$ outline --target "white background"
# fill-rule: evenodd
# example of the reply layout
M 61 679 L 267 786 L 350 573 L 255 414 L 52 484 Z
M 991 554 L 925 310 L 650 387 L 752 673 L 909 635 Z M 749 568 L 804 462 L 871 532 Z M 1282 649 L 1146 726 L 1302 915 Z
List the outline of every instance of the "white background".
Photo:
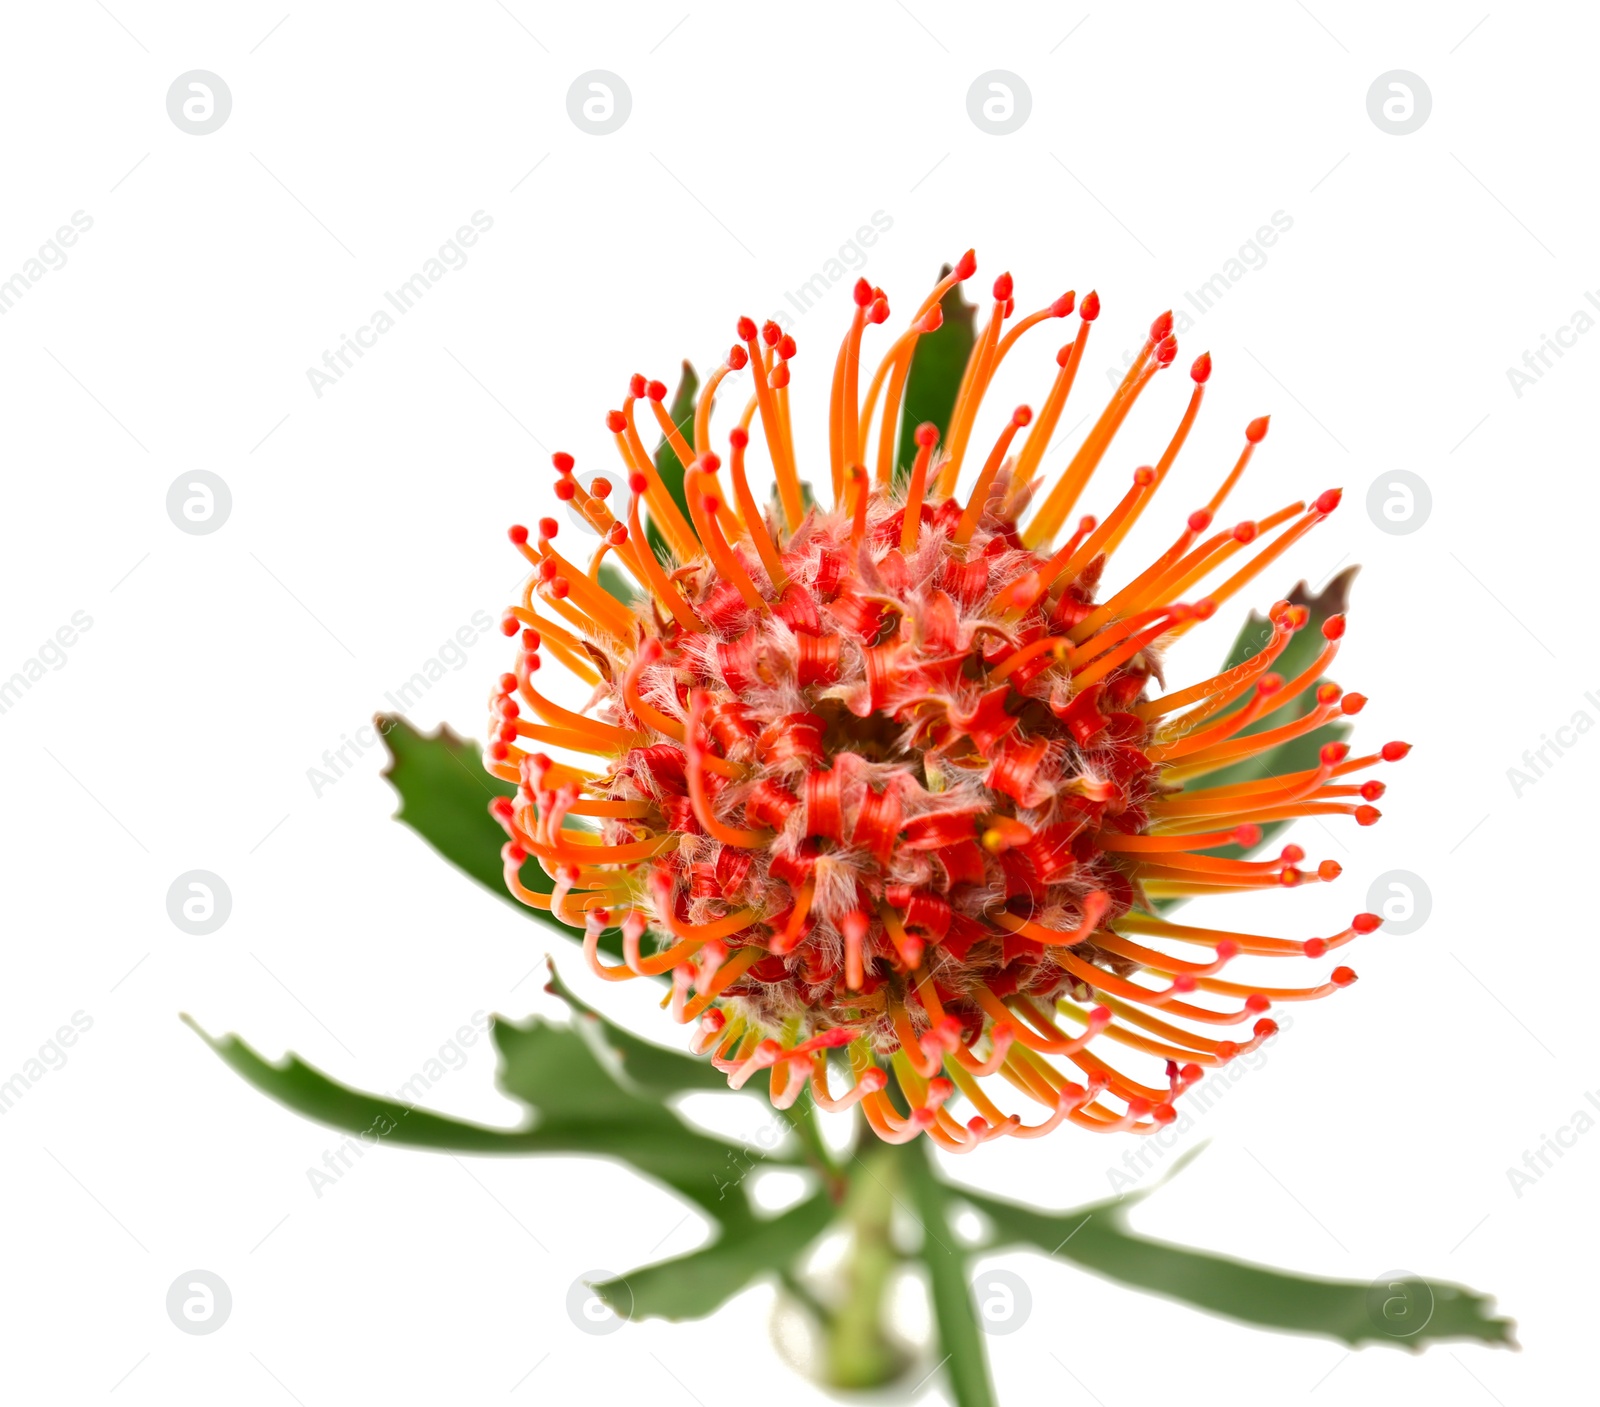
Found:
M 82 3 L 8 8 L 0 111 L 7 133 L 1 280 L 81 209 L 94 227 L 0 318 L 6 496 L 0 676 L 20 668 L 78 610 L 94 625 L 1 719 L 6 871 L 0 1074 L 11 1074 L 80 1009 L 93 1028 L 0 1118 L 7 1210 L 3 1377 L 16 1400 L 126 1403 L 504 1399 L 821 1400 L 773 1351 L 770 1288 L 754 1287 L 706 1322 L 582 1336 L 563 1307 L 575 1277 L 691 1250 L 704 1228 L 671 1197 L 604 1163 L 465 1159 L 379 1148 L 319 1199 L 305 1173 L 340 1136 L 282 1111 L 236 1079 L 177 1019 L 180 1010 L 374 1091 L 398 1085 L 478 1010 L 551 1010 L 536 969 L 549 945 L 585 991 L 575 952 L 450 870 L 398 824 L 375 751 L 317 797 L 306 774 L 480 609 L 496 618 L 519 572 L 503 528 L 551 510 L 549 449 L 609 465 L 603 419 L 636 369 L 672 382 L 680 357 L 714 365 L 740 313 L 768 316 L 880 210 L 894 222 L 866 263 L 902 321 L 945 261 L 976 245 L 980 286 L 1013 269 L 1020 311 L 1097 286 L 1105 305 L 1065 430 L 1096 406 L 1122 353 L 1282 210 L 1294 225 L 1182 340 L 1179 368 L 1209 346 L 1217 367 L 1200 425 L 1127 569 L 1208 494 L 1252 415 L 1272 412 L 1272 432 L 1234 506 L 1248 514 L 1340 483 L 1346 505 L 1252 592 L 1257 604 L 1361 561 L 1340 683 L 1371 695 L 1358 740 L 1412 739 L 1374 829 L 1305 827 L 1300 842 L 1346 866 L 1341 883 L 1213 907 L 1208 916 L 1300 936 L 1337 930 L 1384 870 L 1413 871 L 1434 895 L 1426 926 L 1349 949 L 1361 983 L 1310 1010 L 1195 1132 L 1213 1147 L 1135 1216 L 1150 1233 L 1298 1269 L 1363 1280 L 1397 1267 L 1491 1291 L 1519 1322 L 1522 1354 L 1452 1344 L 1421 1355 L 1260 1334 L 1018 1254 L 1034 1320 L 990 1347 L 1002 1400 L 1101 1401 L 1526 1402 L 1588 1377 L 1600 1133 L 1585 1136 L 1519 1197 L 1506 1173 L 1599 1087 L 1586 830 L 1600 738 L 1589 734 L 1517 797 L 1506 771 L 1600 690 L 1593 654 L 1594 377 L 1600 337 L 1584 338 L 1520 397 L 1506 374 L 1596 288 L 1592 18 L 1575 6 L 1207 5 L 805 4 L 326 6 L 316 9 Z M 984 1151 L 958 1169 L 1001 1195 L 1062 1207 L 1103 1195 L 1125 1145 L 1072 1132 Z M 319 399 L 305 374 L 480 209 L 494 226 L 408 317 Z M 802 451 L 814 466 L 848 280 L 795 324 Z M 508 656 L 494 633 L 410 712 L 480 736 L 483 695 Z M 1110 458 L 1102 499 L 1161 447 L 1187 392 L 1181 370 L 1156 381 Z M 202 1266 L 228 1281 L 233 1317 L 209 1338 L 178 1334 L 163 1307 L 173 1277 Z M 200 867 L 226 878 L 234 912 L 212 937 L 181 934 L 164 907 L 174 877 Z M 183 535 L 165 514 L 168 485 L 203 468 L 231 486 L 232 517 L 214 536 Z M 596 67 L 624 77 L 634 108 L 614 136 L 591 137 L 567 118 L 568 84 Z M 1381 533 L 1364 509 L 1370 483 L 1404 467 L 1432 487 L 1432 518 L 1410 536 Z M 1368 120 L 1366 90 L 1391 68 L 1421 74 L 1434 98 L 1426 126 L 1397 138 Z M 197 67 L 226 79 L 234 110 L 211 136 L 180 132 L 164 108 L 172 80 Z M 1012 70 L 1032 89 L 1030 121 L 1000 138 L 968 119 L 966 90 L 985 69 Z M 429 1097 L 458 1116 L 512 1123 L 484 1044 Z M 1011 357 L 991 411 L 1043 396 L 1060 336 L 1040 329 Z M 1240 600 L 1173 661 L 1180 682 L 1216 661 L 1244 616 Z M 646 993 L 606 990 L 608 1008 L 666 1039 Z

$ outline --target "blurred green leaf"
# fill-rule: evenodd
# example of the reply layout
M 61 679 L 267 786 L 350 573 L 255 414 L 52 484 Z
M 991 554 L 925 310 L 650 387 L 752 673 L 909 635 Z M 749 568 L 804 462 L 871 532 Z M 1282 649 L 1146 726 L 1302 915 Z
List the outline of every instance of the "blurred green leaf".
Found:
M 632 1319 L 659 1318 L 678 1322 L 708 1315 L 760 1275 L 780 1273 L 828 1228 L 838 1209 L 824 1192 L 818 1192 L 771 1219 L 749 1219 L 734 1230 L 726 1230 L 713 1243 L 689 1254 L 641 1268 L 593 1286 L 597 1294 L 619 1314 Z
M 614 598 L 626 606 L 631 606 L 640 592 L 627 575 L 608 561 L 602 561 L 598 573 L 600 585 Z
M 1291 603 L 1308 607 L 1308 623 L 1292 637 L 1275 662 L 1272 670 L 1288 682 L 1311 666 L 1326 642 L 1320 630 L 1327 618 L 1347 611 L 1350 585 L 1359 568 L 1353 565 L 1331 580 L 1321 593 L 1313 596 L 1303 581 L 1288 596 Z M 1259 755 L 1196 778 L 1196 787 L 1221 786 L 1267 778 L 1315 767 L 1323 744 L 1342 740 L 1350 731 L 1348 724 L 1331 723 Z M 1234 668 L 1258 653 L 1270 640 L 1273 628 L 1267 619 L 1252 611 L 1219 672 Z M 1281 727 L 1298 719 L 1314 708 L 1315 684 L 1279 711 L 1243 730 L 1238 736 Z M 1279 821 L 1262 824 L 1259 844 L 1248 849 L 1234 844 L 1202 852 L 1213 857 L 1240 858 L 1259 852 L 1292 822 Z M 1154 900 L 1153 907 L 1162 912 L 1175 908 L 1183 899 Z
M 744 1196 L 728 1197 L 730 1187 L 739 1187 L 751 1155 L 747 1149 L 691 1128 L 654 1098 L 643 1097 L 619 1085 L 574 1027 L 553 1025 L 536 1016 L 521 1024 L 496 1017 L 492 1033 L 501 1057 L 497 1080 L 503 1091 L 528 1107 L 531 1119 L 522 1129 L 506 1130 L 460 1121 L 407 1104 L 355 1090 L 328 1077 L 291 1054 L 273 1064 L 234 1035 L 213 1038 L 187 1017 L 183 1018 L 240 1075 L 263 1092 L 302 1115 L 378 1142 L 458 1152 L 511 1155 L 580 1154 L 614 1159 L 675 1190 L 716 1219 L 743 1225 L 749 1210 Z M 793 1159 L 774 1153 L 766 1161 L 788 1167 Z
M 480 745 L 462 738 L 444 724 L 431 734 L 420 733 L 401 714 L 379 714 L 374 719 L 391 758 L 383 774 L 400 794 L 401 804 L 395 818 L 415 831 L 445 859 L 526 916 L 537 919 L 576 943 L 582 935 L 546 911 L 529 908 L 513 898 L 505 887 L 500 856 L 506 834 L 487 809 L 495 796 L 513 796 L 515 789 L 484 770 Z M 554 881 L 532 860 L 521 870 L 524 885 L 539 893 L 552 893 Z M 621 957 L 620 930 L 612 929 L 601 935 L 600 949 L 613 956 Z
M 916 453 L 914 430 L 922 422 L 932 422 L 940 429 L 941 445 L 946 441 L 960 385 L 970 351 L 976 341 L 976 305 L 967 301 L 959 282 L 944 295 L 941 304 L 943 323 L 936 332 L 918 337 L 903 397 L 896 462 L 896 475 L 908 474 Z M 940 279 L 949 275 L 950 265 L 941 268 Z
M 960 1189 L 958 1195 L 985 1214 L 996 1227 L 992 1248 L 1021 1244 L 1074 1263 L 1108 1279 L 1256 1327 L 1330 1337 L 1354 1347 L 1368 1342 L 1420 1349 L 1425 1343 L 1445 1339 L 1473 1339 L 1484 1343 L 1514 1345 L 1514 1322 L 1491 1314 L 1492 1299 L 1455 1284 L 1419 1280 L 1368 1283 L 1317 1279 L 1145 1238 L 1128 1229 L 1125 1216 L 1137 1197 L 1109 1200 L 1064 1212 L 1041 1212 Z M 1400 1300 L 1403 1313 L 1391 1308 L 1387 1319 L 1383 1308 Z M 1421 1327 L 1403 1335 L 1395 1331 L 1421 1321 Z
M 670 418 L 688 444 L 693 445 L 693 425 L 698 378 L 690 362 L 684 359 L 677 389 L 673 395 L 669 409 Z M 684 488 L 685 468 L 663 434 L 654 453 L 654 464 L 665 486 L 686 518 L 690 515 Z M 669 552 L 666 540 L 653 520 L 646 520 L 646 535 L 652 549 L 660 556 Z
M 552 960 L 546 990 L 564 1000 L 574 1013 L 574 1025 L 594 1054 L 616 1078 L 639 1093 L 658 1098 L 695 1089 L 727 1093 L 727 1077 L 705 1060 L 649 1042 L 618 1026 L 582 1000 L 561 979 Z
M 957 1407 L 993 1407 L 996 1401 L 969 1280 L 968 1256 L 954 1229 L 950 1213 L 956 1200 L 968 1196 L 939 1178 L 922 1138 L 905 1148 L 902 1163 L 909 1179 L 912 1205 L 924 1231 L 920 1255 L 928 1271 L 932 1309 L 937 1332 L 937 1350 L 943 1357 L 947 1380 Z

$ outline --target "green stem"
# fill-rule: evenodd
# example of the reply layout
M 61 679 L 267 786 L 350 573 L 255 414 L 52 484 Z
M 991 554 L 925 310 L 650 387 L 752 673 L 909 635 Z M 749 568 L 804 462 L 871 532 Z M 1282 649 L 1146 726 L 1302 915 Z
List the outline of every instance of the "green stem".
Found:
M 897 1150 L 873 1143 L 852 1160 L 842 1214 L 852 1236 L 846 1262 L 844 1296 L 828 1332 L 826 1374 L 829 1384 L 843 1389 L 866 1389 L 881 1386 L 895 1379 L 905 1367 L 904 1356 L 887 1334 L 884 1322 L 887 1292 L 900 1260 L 891 1240 L 892 1215 L 897 1191 L 902 1187 Z
M 958 1407 L 994 1407 L 995 1399 L 987 1363 L 983 1335 L 978 1324 L 968 1280 L 968 1259 L 948 1216 L 950 1188 L 939 1178 L 924 1139 L 919 1138 L 903 1148 L 901 1159 L 913 1206 L 924 1230 L 921 1257 L 927 1269 L 937 1339 L 933 1350 L 939 1357 Z

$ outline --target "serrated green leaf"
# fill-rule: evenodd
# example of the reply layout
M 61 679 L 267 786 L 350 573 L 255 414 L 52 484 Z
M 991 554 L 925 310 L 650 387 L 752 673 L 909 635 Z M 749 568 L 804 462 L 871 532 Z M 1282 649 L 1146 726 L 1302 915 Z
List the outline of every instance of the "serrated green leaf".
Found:
M 581 999 L 561 978 L 552 960 L 546 990 L 562 999 L 573 1010 L 575 1027 L 596 1056 L 618 1080 L 639 1093 L 657 1098 L 694 1090 L 727 1092 L 727 1078 L 707 1061 L 649 1042 L 618 1026 Z
M 827 1229 L 839 1210 L 825 1193 L 820 1191 L 771 1219 L 750 1219 L 698 1251 L 644 1267 L 593 1286 L 597 1294 L 620 1315 L 632 1319 L 659 1318 L 678 1322 L 708 1315 L 760 1275 L 780 1272 L 799 1256 Z
M 914 431 L 923 421 L 938 425 L 942 443 L 946 442 L 962 377 L 976 337 L 977 306 L 967 301 L 958 282 L 944 296 L 941 303 L 943 323 L 935 332 L 918 337 L 903 396 L 896 461 L 896 476 L 908 473 L 916 452 Z M 950 273 L 949 264 L 940 271 L 941 279 Z
M 445 859 L 524 915 L 540 921 L 570 940 L 581 941 L 581 934 L 544 910 L 532 909 L 514 899 L 505 888 L 500 853 L 506 835 L 487 809 L 494 797 L 514 795 L 514 788 L 483 770 L 481 746 L 460 737 L 445 724 L 431 734 L 420 733 L 403 716 L 379 714 L 374 719 L 391 759 L 383 772 L 402 800 L 395 818 L 416 832 Z M 522 870 L 523 883 L 534 892 L 551 893 L 554 883 L 536 863 L 528 863 Z M 600 949 L 613 956 L 621 956 L 620 930 L 612 929 L 601 935 Z
M 1102 1277 L 1256 1327 L 1334 1338 L 1354 1347 L 1368 1342 L 1415 1348 L 1443 1339 L 1473 1339 L 1484 1343 L 1514 1345 L 1514 1322 L 1491 1314 L 1492 1298 L 1448 1282 L 1412 1280 L 1389 1285 L 1318 1279 L 1141 1237 L 1126 1225 L 1127 1210 L 1138 1198 L 1113 1199 L 1065 1212 L 1042 1212 L 961 1189 L 958 1195 L 986 1215 L 997 1230 L 991 1248 L 1022 1245 L 1074 1263 Z M 1395 1329 L 1409 1324 L 1378 1312 L 1388 1299 L 1401 1298 L 1418 1319 L 1429 1304 L 1432 1310 L 1421 1328 L 1402 1337 Z
M 678 385 L 673 395 L 668 412 L 672 421 L 687 442 L 692 446 L 695 397 L 699 384 L 698 378 L 690 362 L 684 359 Z M 684 486 L 686 467 L 681 463 L 666 437 L 662 435 L 653 457 L 657 472 L 682 513 L 688 518 L 689 512 Z M 669 553 L 667 541 L 653 520 L 646 518 L 646 535 L 651 548 L 659 557 Z
M 501 1057 L 496 1083 L 530 1110 L 526 1126 L 508 1131 L 462 1121 L 340 1084 L 291 1054 L 278 1063 L 267 1061 L 235 1035 L 213 1038 L 187 1017 L 188 1024 L 243 1078 L 279 1102 L 309 1118 L 381 1143 L 458 1152 L 508 1155 L 581 1154 L 617 1160 L 675 1190 L 716 1219 L 742 1224 L 749 1211 L 744 1196 L 728 1194 L 740 1184 L 750 1156 L 745 1148 L 691 1128 L 654 1098 L 642 1097 L 617 1083 L 577 1030 L 534 1017 L 521 1024 L 496 1017 L 492 1033 Z M 787 1167 L 792 1160 L 775 1153 L 767 1161 Z

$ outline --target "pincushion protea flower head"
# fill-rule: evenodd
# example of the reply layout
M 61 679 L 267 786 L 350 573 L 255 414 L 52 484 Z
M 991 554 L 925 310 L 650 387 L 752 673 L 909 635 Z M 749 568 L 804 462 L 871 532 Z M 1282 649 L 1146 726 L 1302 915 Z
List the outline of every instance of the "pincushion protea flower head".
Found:
M 1330 742 L 1305 769 L 1210 787 L 1206 776 L 1309 734 L 1365 703 L 1324 680 L 1344 627 L 1331 616 L 1311 665 L 1284 679 L 1272 666 L 1309 618 L 1305 606 L 1277 601 L 1260 652 L 1216 676 L 1160 694 L 1162 647 L 1211 616 L 1338 506 L 1337 489 L 1222 528 L 1215 521 L 1268 427 L 1252 421 L 1236 463 L 1155 561 L 1107 591 L 1108 560 L 1160 489 L 1194 422 L 1211 369 L 1208 355 L 1193 363 L 1190 401 L 1158 462 L 1141 468 L 1104 518 L 1086 517 L 1053 546 L 1128 410 L 1177 350 L 1170 313 L 1161 317 L 1081 447 L 1035 507 L 1036 476 L 1082 361 L 1100 300 L 1087 294 L 1040 411 L 1018 407 L 980 462 L 969 441 L 988 385 L 1027 328 L 1075 311 L 1072 293 L 1015 323 L 1011 276 L 995 281 L 992 310 L 972 349 L 944 445 L 934 425 L 920 425 L 910 475 L 896 482 L 896 432 L 916 342 L 939 327 L 944 294 L 976 270 L 970 251 L 923 302 L 860 395 L 862 335 L 890 315 L 885 295 L 862 279 L 833 374 L 829 426 L 832 507 L 806 507 L 791 431 L 792 336 L 741 317 L 737 341 L 698 396 L 690 445 L 663 406 L 666 387 L 637 376 L 607 423 L 630 478 L 617 518 L 603 478 L 583 487 L 570 455 L 556 454 L 557 489 L 603 536 L 587 569 L 562 556 L 553 519 L 510 535 L 534 569 L 504 624 L 521 648 L 493 697 L 488 768 L 518 788 L 493 808 L 506 831 L 505 878 L 515 897 L 584 929 L 587 960 L 601 978 L 670 977 L 669 1009 L 737 1088 L 764 1070 L 774 1105 L 789 1106 L 807 1085 L 824 1110 L 860 1104 L 874 1131 L 891 1142 L 926 1134 L 952 1152 L 1071 1125 L 1149 1133 L 1172 1121 L 1182 1091 L 1273 1034 L 1272 1003 L 1322 997 L 1355 980 L 1344 966 L 1302 986 L 1269 986 L 1221 975 L 1236 959 L 1316 959 L 1379 925 L 1364 913 L 1335 935 L 1302 941 L 1166 922 L 1157 900 L 1332 880 L 1337 863 L 1305 868 L 1297 845 L 1265 861 L 1214 854 L 1259 843 L 1262 823 L 1339 814 L 1370 825 L 1383 784 L 1356 775 L 1406 752 L 1402 743 L 1362 757 Z M 683 511 L 643 447 L 635 411 L 642 400 L 686 470 Z M 535 684 L 545 651 L 594 687 L 582 713 L 556 705 Z M 748 365 L 755 393 L 714 449 L 711 412 L 720 382 Z M 757 418 L 777 488 L 770 513 L 752 495 L 745 464 Z M 643 588 L 630 608 L 600 585 L 599 565 L 610 553 Z M 589 771 L 550 760 L 539 744 L 597 757 Z M 640 527 L 646 511 L 669 549 L 658 558 Z M 522 882 L 530 863 L 555 881 L 550 893 Z M 607 962 L 600 939 L 619 928 L 621 962 Z M 955 493 L 968 459 L 979 466 L 967 492 Z

